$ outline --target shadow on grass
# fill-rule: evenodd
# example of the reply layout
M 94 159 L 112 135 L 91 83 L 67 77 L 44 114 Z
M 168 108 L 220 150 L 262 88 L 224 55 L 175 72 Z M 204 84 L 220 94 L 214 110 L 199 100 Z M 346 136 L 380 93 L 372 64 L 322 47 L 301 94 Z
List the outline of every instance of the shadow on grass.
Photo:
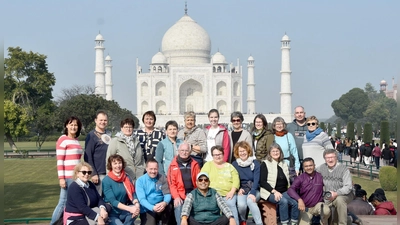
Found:
M 29 182 L 25 183 L 5 183 L 4 188 L 4 207 L 5 219 L 26 218 L 35 218 L 50 217 L 55 207 L 58 202 L 60 190 L 57 185 L 47 185 L 38 183 Z

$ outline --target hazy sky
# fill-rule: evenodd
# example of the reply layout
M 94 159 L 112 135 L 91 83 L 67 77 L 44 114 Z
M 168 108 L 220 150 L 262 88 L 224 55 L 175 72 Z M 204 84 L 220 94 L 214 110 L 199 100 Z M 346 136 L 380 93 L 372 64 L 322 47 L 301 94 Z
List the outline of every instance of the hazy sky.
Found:
M 328 118 L 334 114 L 330 103 L 354 87 L 364 88 L 369 81 L 378 91 L 380 82 L 383 78 L 391 84 L 393 76 L 398 79 L 400 71 L 399 51 L 400 47 L 399 11 L 400 1 L 396 0 L 390 1 L 322 1 L 212 0 L 188 0 L 188 15 L 207 31 L 211 39 L 213 55 L 219 50 L 226 58 L 227 62 L 236 64 L 238 58 L 243 68 L 243 111 L 246 111 L 247 58 L 251 55 L 255 58 L 256 111 L 266 113 L 272 112 L 279 113 L 280 107 L 280 82 L 281 38 L 286 33 L 291 38 L 292 106 L 303 105 L 308 115 L 315 115 L 319 118 Z M 108 53 L 113 60 L 114 99 L 123 107 L 136 112 L 136 80 L 135 65 L 137 56 L 144 71 L 148 71 L 151 58 L 160 49 L 163 36 L 168 29 L 184 15 L 185 0 L 85 1 L 51 1 L 47 0 L 33 1 L 12 0 L 1 3 L 3 26 L 0 33 L 4 40 L 5 58 L 9 46 L 20 46 L 23 50 L 37 52 L 48 56 L 47 60 L 49 71 L 55 73 L 56 79 L 53 95 L 56 99 L 61 89 L 77 85 L 94 85 L 95 54 L 94 39 L 100 30 L 105 40 L 105 57 Z

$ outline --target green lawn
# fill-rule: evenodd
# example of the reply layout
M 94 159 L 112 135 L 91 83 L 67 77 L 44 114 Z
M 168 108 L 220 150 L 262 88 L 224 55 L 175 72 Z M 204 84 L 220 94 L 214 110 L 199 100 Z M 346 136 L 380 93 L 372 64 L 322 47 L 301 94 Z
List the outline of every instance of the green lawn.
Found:
M 20 218 L 29 218 L 50 217 L 58 201 L 59 195 L 59 188 L 56 167 L 56 158 L 36 158 L 34 159 L 4 159 L 4 197 L 4 209 L 5 219 Z M 376 188 L 380 187 L 379 182 L 361 178 L 353 177 L 353 182 L 361 185 L 363 189 L 365 189 L 369 196 Z M 397 208 L 397 192 L 386 192 L 387 198 L 394 202 L 395 207 Z

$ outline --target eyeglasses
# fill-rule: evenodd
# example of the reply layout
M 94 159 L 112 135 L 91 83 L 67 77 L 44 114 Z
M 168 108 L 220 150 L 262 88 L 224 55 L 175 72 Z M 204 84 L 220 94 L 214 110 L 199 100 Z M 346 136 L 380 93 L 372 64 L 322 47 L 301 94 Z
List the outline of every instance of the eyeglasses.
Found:
M 89 175 L 93 174 L 92 173 L 92 171 L 78 171 L 80 172 L 84 175 L 88 174 Z
M 207 178 L 199 178 L 198 181 L 201 182 L 209 182 L 209 179 Z
M 314 126 L 318 124 L 314 122 L 312 123 L 307 123 L 307 126 L 312 126 L 310 125 Z
M 127 129 L 133 129 L 133 127 L 131 126 L 125 126 L 122 128 Z
M 222 156 L 222 154 L 213 154 L 213 157 L 217 157 Z
M 241 119 L 233 119 L 230 121 L 235 122 L 241 122 Z

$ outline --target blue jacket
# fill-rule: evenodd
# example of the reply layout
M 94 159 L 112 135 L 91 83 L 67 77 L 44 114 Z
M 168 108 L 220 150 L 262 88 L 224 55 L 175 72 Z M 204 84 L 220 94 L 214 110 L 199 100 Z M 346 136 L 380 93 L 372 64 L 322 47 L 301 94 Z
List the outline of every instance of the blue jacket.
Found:
M 154 205 L 160 202 L 165 201 L 168 205 L 171 200 L 171 195 L 169 191 L 168 183 L 166 177 L 160 174 L 155 178 L 150 178 L 147 173 L 137 179 L 136 184 L 136 194 L 141 206 L 141 213 L 149 211 L 153 211 Z
M 298 171 L 299 171 L 300 165 L 299 157 L 296 145 L 295 140 L 292 134 L 288 133 L 285 135 L 280 137 L 275 135 L 275 142 L 280 145 L 281 148 L 284 154 L 284 158 L 288 158 L 290 157 L 290 153 L 294 156 L 295 160 L 295 170 Z M 289 160 L 285 159 L 285 162 L 290 166 Z M 289 148 L 290 145 L 290 150 Z
M 178 153 L 174 151 L 177 151 L 181 143 L 183 143 L 183 140 L 177 138 L 176 141 L 176 148 L 175 150 L 173 144 L 171 141 L 168 137 L 158 143 L 156 150 L 155 157 L 159 165 L 159 173 L 165 176 L 167 176 L 167 172 L 170 165 L 173 159 L 177 154 Z

